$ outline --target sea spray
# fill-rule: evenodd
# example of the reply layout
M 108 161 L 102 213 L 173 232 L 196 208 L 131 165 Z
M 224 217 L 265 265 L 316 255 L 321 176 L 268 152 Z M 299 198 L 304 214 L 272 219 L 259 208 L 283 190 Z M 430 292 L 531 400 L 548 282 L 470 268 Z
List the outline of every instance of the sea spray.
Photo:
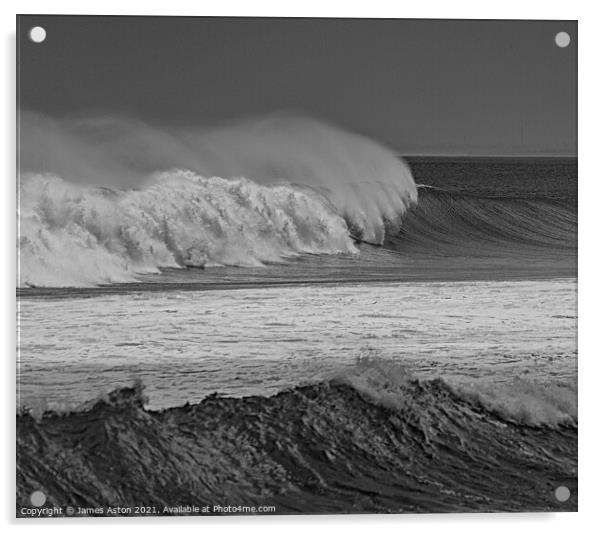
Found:
M 353 238 L 381 245 L 384 241 L 387 227 L 398 227 L 406 210 L 417 200 L 416 187 L 407 164 L 392 151 L 367 138 L 303 116 L 276 115 L 246 120 L 215 128 L 195 129 L 160 129 L 132 120 L 110 118 L 54 120 L 27 112 L 21 114 L 20 143 L 20 286 L 85 286 L 136 280 L 137 273 L 157 272 L 163 267 L 227 265 L 254 266 L 279 261 L 296 254 L 354 253 Z

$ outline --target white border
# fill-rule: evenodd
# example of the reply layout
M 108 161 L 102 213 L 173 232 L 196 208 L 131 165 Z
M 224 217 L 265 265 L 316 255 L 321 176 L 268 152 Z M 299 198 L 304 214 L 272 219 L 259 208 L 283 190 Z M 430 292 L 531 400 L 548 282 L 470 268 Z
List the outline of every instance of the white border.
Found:
M 256 0 L 221 2 L 178 1 L 148 3 L 119 0 L 89 1 L 4 1 L 1 7 L 2 40 L 3 44 L 1 84 L 3 110 L 2 143 L 4 170 L 2 183 L 3 221 L 0 225 L 3 245 L 2 276 L 2 337 L 5 341 L 3 359 L 5 429 L 2 433 L 2 459 L 4 463 L 0 499 L 4 521 L 15 527 L 14 461 L 15 335 L 15 61 L 15 14 L 116 14 L 149 15 L 345 16 L 350 17 L 556 19 L 579 19 L 579 172 L 580 180 L 579 215 L 579 396 L 580 402 L 579 513 L 538 514 L 454 515 L 247 517 L 216 518 L 110 519 L 18 521 L 21 530 L 39 526 L 49 529 L 100 525 L 122 530 L 134 528 L 162 528 L 169 526 L 227 530 L 239 526 L 248 531 L 305 531 L 310 528 L 344 527 L 351 531 L 361 531 L 370 526 L 397 532 L 409 527 L 429 531 L 445 529 L 446 533 L 487 530 L 491 532 L 512 529 L 567 533 L 568 528 L 588 528 L 589 524 L 599 522 L 595 513 L 600 476 L 600 416 L 598 408 L 602 400 L 598 391 L 602 379 L 601 360 L 597 330 L 601 327 L 598 312 L 600 297 L 600 224 L 597 215 L 602 179 L 601 170 L 602 152 L 598 146 L 601 135 L 602 118 L 600 113 L 602 40 L 600 36 L 600 11 L 593 0 L 553 1 L 505 0 L 497 2 L 456 0 L 398 2 L 373 0 L 366 2 L 311 0 L 295 3 Z

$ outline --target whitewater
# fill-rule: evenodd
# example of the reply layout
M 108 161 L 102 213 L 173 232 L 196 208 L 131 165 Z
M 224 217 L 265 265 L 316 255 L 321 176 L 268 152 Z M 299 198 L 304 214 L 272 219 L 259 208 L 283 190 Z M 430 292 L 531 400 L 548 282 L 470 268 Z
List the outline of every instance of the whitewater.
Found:
M 66 183 L 58 178 L 37 176 L 25 180 L 21 208 L 20 244 L 21 286 L 76 286 L 135 281 L 137 273 L 160 273 L 160 267 L 257 266 L 270 262 L 277 262 L 296 254 L 356 253 L 344 220 L 320 197 L 286 186 L 265 187 L 244 179 L 205 178 L 188 172 L 175 172 L 158 176 L 143 190 L 117 191 L 87 188 Z

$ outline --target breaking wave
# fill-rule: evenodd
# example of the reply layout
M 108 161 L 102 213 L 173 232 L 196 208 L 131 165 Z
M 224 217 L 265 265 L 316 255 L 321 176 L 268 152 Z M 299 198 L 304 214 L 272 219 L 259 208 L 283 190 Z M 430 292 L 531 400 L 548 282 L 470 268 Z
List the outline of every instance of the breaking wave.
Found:
M 479 381 L 453 381 L 449 379 L 419 380 L 405 367 L 397 362 L 378 358 L 368 357 L 359 359 L 354 367 L 335 377 L 332 381 L 348 384 L 376 403 L 397 410 L 415 409 L 416 389 L 422 394 L 426 391 L 438 391 L 436 395 L 429 398 L 438 407 L 448 408 L 453 411 L 453 405 L 445 406 L 436 401 L 437 394 L 444 392 L 445 404 L 467 403 L 478 409 L 482 409 L 508 422 L 525 426 L 558 428 L 562 426 L 577 427 L 577 392 L 576 383 L 539 383 L 524 379 L 516 379 L 502 383 Z
M 320 195 L 290 186 L 262 186 L 243 178 L 230 180 L 203 177 L 182 171 L 159 175 L 142 190 L 121 191 L 74 185 L 55 177 L 33 176 L 23 181 L 20 220 L 20 282 L 26 286 L 81 286 L 137 280 L 135 274 L 157 272 L 162 267 L 200 267 L 220 265 L 255 266 L 278 261 L 299 253 L 356 253 L 345 222 Z
M 166 267 L 259 266 L 282 261 L 299 254 L 356 254 L 356 243 L 368 243 L 413 256 L 496 257 L 502 255 L 516 259 L 519 255 L 553 264 L 559 257 L 574 258 L 576 252 L 577 213 L 573 202 L 543 196 L 515 197 L 473 195 L 429 186 L 416 186 L 406 163 L 393 152 L 368 139 L 309 118 L 275 115 L 201 131 L 164 131 L 139 123 L 120 119 L 53 121 L 25 112 L 22 121 L 19 230 L 20 287 L 77 287 L 137 281 L 140 273 L 157 273 Z
M 163 267 L 227 265 L 256 266 L 304 253 L 326 254 L 355 252 L 353 238 L 376 244 L 384 242 L 387 226 L 398 227 L 405 211 L 416 199 L 417 191 L 408 166 L 391 151 L 366 138 L 305 117 L 272 116 L 204 131 L 161 131 L 133 121 L 115 120 L 54 121 L 25 112 L 21 118 L 20 233 L 20 286 L 84 286 L 135 280 L 136 273 L 157 272 Z
M 497 389 L 478 383 L 468 390 L 440 379 L 418 380 L 399 367 L 382 361 L 363 361 L 350 372 L 329 380 L 297 387 L 269 397 L 229 398 L 211 394 L 200 403 L 156 411 L 147 411 L 141 385 L 118 390 L 79 411 L 67 413 L 48 412 L 36 420 L 26 411 L 17 416 L 17 446 L 18 464 L 17 505 L 24 504 L 32 490 L 45 490 L 51 504 L 91 506 L 155 504 L 163 515 L 174 512 L 169 506 L 194 500 L 209 505 L 226 501 L 234 505 L 275 505 L 277 513 L 511 511 L 575 510 L 577 506 L 577 423 L 575 390 L 553 390 L 524 383 Z M 571 498 L 563 504 L 554 498 L 554 489 L 563 484 L 571 489 Z

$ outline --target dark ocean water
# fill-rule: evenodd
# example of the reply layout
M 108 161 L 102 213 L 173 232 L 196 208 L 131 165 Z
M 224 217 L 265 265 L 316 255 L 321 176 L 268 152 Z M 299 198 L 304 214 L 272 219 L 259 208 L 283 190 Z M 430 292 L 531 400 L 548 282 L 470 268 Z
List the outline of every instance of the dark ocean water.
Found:
M 28 414 L 18 417 L 18 446 L 17 505 L 26 505 L 29 493 L 42 487 L 50 496 L 49 504 L 88 508 L 151 506 L 154 514 L 175 514 L 172 506 L 193 504 L 211 509 L 200 514 L 221 514 L 213 505 L 273 506 L 273 512 L 281 514 L 554 511 L 577 510 L 577 429 L 574 414 L 547 421 L 534 419 L 529 412 L 512 411 L 502 404 L 493 405 L 477 394 L 458 391 L 441 380 L 421 381 L 409 379 L 386 384 L 382 381 L 351 383 L 342 379 L 294 388 L 270 397 L 225 398 L 213 394 L 200 403 L 158 411 L 146 411 L 141 389 L 123 389 L 77 413 L 62 415 L 48 413 L 38 422 Z M 564 503 L 553 496 L 558 486 L 568 487 L 572 496 Z
M 390 230 L 384 246 L 412 258 L 438 256 L 453 265 L 455 261 L 465 261 L 466 269 L 474 272 L 480 269 L 510 273 L 513 267 L 528 277 L 530 269 L 539 270 L 540 275 L 576 275 L 577 227 L 577 162 L 573 159 L 464 159 L 459 160 L 416 158 L 409 161 L 418 188 L 419 198 L 416 206 L 408 211 L 399 232 Z
M 455 192 L 490 198 L 542 199 L 555 200 L 576 210 L 578 187 L 578 159 L 557 157 L 551 158 L 514 158 L 510 157 L 498 158 L 478 158 L 468 157 L 464 158 L 442 157 L 407 157 L 416 183 L 442 188 Z

